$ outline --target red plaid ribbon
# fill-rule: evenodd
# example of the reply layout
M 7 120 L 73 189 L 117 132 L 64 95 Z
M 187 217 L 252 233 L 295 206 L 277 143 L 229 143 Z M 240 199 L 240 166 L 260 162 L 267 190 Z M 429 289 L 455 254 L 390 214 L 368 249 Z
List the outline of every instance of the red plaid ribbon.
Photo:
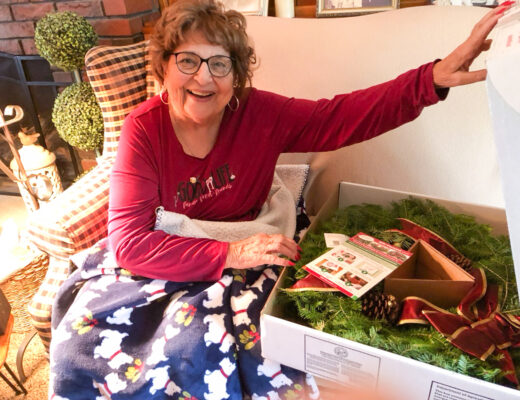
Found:
M 402 226 L 402 230 L 395 230 L 405 234 L 415 239 L 416 240 L 421 239 L 426 242 L 446 256 L 457 255 L 462 256 L 455 248 L 455 247 L 448 242 L 443 238 L 430 230 L 407 219 L 401 218 L 397 218 L 400 222 Z
M 495 352 L 502 354 L 500 361 L 500 366 L 505 373 L 505 378 L 518 387 L 519 383 L 513 362 L 507 348 L 520 346 L 520 316 L 501 313 L 498 300 L 499 296 L 499 287 L 495 285 L 488 285 L 484 271 L 476 268 L 470 271 L 475 278 L 475 284 L 462 300 L 457 309 L 458 315 L 438 307 L 418 297 L 408 297 L 403 300 L 401 317 L 398 325 L 411 323 L 430 324 L 445 337 L 448 341 L 461 350 L 482 360 L 486 360 L 488 356 Z

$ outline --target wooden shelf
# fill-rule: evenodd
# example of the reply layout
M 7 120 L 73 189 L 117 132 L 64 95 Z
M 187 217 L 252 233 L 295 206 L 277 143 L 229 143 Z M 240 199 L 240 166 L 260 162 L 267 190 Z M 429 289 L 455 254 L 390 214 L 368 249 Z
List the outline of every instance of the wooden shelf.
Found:
M 418 6 L 422 6 L 431 5 L 431 2 L 428 0 L 400 0 L 400 8 L 404 8 Z
M 298 18 L 315 18 L 316 16 L 316 5 L 298 5 L 296 6 L 295 7 L 295 17 Z

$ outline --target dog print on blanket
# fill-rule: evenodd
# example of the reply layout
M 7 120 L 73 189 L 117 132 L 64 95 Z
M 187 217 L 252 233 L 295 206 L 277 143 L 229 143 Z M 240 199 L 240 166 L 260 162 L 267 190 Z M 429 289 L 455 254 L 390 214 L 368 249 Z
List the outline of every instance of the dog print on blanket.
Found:
M 251 398 L 253 400 L 281 400 L 277 392 L 273 391 L 269 391 L 267 394 L 267 396 L 260 396 L 256 394 L 253 394 Z
M 208 315 L 204 317 L 203 322 L 208 325 L 208 331 L 204 335 L 204 340 L 207 347 L 208 347 L 212 344 L 220 344 L 219 350 L 223 353 L 227 353 L 232 345 L 235 343 L 234 336 L 229 333 L 226 330 L 224 321 L 226 314 L 222 313 L 223 314 L 214 314 Z
M 114 372 L 113 372 L 105 376 L 105 382 L 102 387 L 107 393 L 110 397 L 113 394 L 123 390 L 126 389 L 127 385 L 126 381 L 123 380 L 119 378 L 118 374 Z
M 145 377 L 147 381 L 152 380 L 152 386 L 149 391 L 152 396 L 159 390 L 164 390 L 165 394 L 171 396 L 175 393 L 181 393 L 181 388 L 176 385 L 175 382 L 171 381 L 168 374 L 169 365 L 165 365 L 167 366 L 152 369 L 147 372 Z
M 306 378 L 305 379 L 306 383 L 310 389 L 310 393 L 308 393 L 308 396 L 310 400 L 315 400 L 319 399 L 320 395 L 319 389 L 313 376 L 309 374 L 306 374 Z
M 164 349 L 167 342 L 172 338 L 180 333 L 180 328 L 175 328 L 171 325 L 167 325 L 165 329 L 164 335 L 154 340 L 152 346 L 152 350 L 149 356 L 146 361 L 146 365 L 155 365 L 162 361 L 167 361 L 168 359 L 165 355 Z
M 109 360 L 108 365 L 113 369 L 118 369 L 121 365 L 131 363 L 134 359 L 127 354 L 121 351 L 121 346 L 122 340 L 129 334 L 113 330 L 107 330 L 102 330 L 99 336 L 103 339 L 100 345 L 95 347 L 94 352 L 94 358 L 104 358 Z
M 90 289 L 93 290 L 98 290 L 102 292 L 108 292 L 109 286 L 115 283 L 120 282 L 133 282 L 132 278 L 127 276 L 123 276 L 118 274 L 113 274 L 111 275 L 104 275 L 98 278 L 91 284 Z
M 182 307 L 183 301 L 179 301 L 179 299 L 183 296 L 189 292 L 186 290 L 182 290 L 173 294 L 170 298 L 169 303 L 163 314 L 163 316 L 169 319 L 172 319 L 176 312 Z
M 233 278 L 231 275 L 225 275 L 218 281 L 205 290 L 205 293 L 207 293 L 208 299 L 203 301 L 203 306 L 208 309 L 219 307 L 223 305 L 223 296 L 225 289 L 231 285 Z
M 226 390 L 227 382 L 229 377 L 236 367 L 234 363 L 232 363 L 230 359 L 226 357 L 220 363 L 220 369 L 212 371 L 208 370 L 205 371 L 204 382 L 208 385 L 209 393 L 204 393 L 205 400 L 221 400 L 230 397 Z
M 272 268 L 265 268 L 262 272 L 261 276 L 257 279 L 253 285 L 248 286 L 248 288 L 256 288 L 261 292 L 263 292 L 263 285 L 266 280 L 272 280 L 276 281 L 278 277 L 276 273 L 274 272 Z
M 248 314 L 247 310 L 254 300 L 258 298 L 258 297 L 253 290 L 241 290 L 239 296 L 231 296 L 231 306 L 233 313 L 233 325 L 238 326 L 244 324 L 248 325 L 252 322 Z
M 279 388 L 285 385 L 292 385 L 293 381 L 284 374 L 282 373 L 280 364 L 276 362 L 269 360 L 265 359 L 263 363 L 257 367 L 257 373 L 259 376 L 263 375 L 271 378 L 270 383 L 274 388 Z
M 133 307 L 125 307 L 123 306 L 115 311 L 112 315 L 107 317 L 106 320 L 109 324 L 122 325 L 128 325 L 128 326 L 132 325 L 132 323 L 130 319 L 130 317 L 134 309 Z
M 157 299 L 166 295 L 165 288 L 167 281 L 163 280 L 155 279 L 145 285 L 138 291 L 148 293 L 150 296 L 146 299 L 148 304 Z

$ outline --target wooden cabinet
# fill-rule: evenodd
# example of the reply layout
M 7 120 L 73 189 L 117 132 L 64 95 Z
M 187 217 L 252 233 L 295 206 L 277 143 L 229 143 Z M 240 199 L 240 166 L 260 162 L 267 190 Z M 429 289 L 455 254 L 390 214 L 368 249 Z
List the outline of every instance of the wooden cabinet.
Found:
M 409 7 L 420 6 L 431 5 L 431 2 L 428 0 L 400 0 L 400 7 L 398 8 L 405 8 Z
M 295 0 L 295 17 L 300 18 L 314 18 L 316 15 L 316 0 Z

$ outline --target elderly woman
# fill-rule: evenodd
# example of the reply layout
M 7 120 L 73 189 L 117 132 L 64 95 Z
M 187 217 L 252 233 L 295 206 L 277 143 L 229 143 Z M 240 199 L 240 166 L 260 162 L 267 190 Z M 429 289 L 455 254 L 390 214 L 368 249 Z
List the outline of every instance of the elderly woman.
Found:
M 52 368 L 50 393 L 53 398 L 81 399 L 107 395 L 115 399 L 158 398 L 238 399 L 243 398 L 319 398 L 313 377 L 261 358 L 259 313 L 276 280 L 279 266 L 288 266 L 299 259 L 299 248 L 292 238 L 295 229 L 278 227 L 276 222 L 256 224 L 270 209 L 266 207 L 273 195 L 276 160 L 281 153 L 327 151 L 367 140 L 416 118 L 423 108 L 446 97 L 449 87 L 483 80 L 486 71 L 468 72 L 472 60 L 491 43 L 485 39 L 507 6 L 490 11 L 475 27 L 470 37 L 445 59 L 422 66 L 380 85 L 327 100 L 314 101 L 289 98 L 250 87 L 255 54 L 247 38 L 244 16 L 234 11 L 227 11 L 213 0 L 181 0 L 165 11 L 158 22 L 151 46 L 153 72 L 163 87 L 159 95 L 143 103 L 125 119 L 111 180 L 108 239 L 73 259 L 79 267 L 59 292 L 53 317 Z

